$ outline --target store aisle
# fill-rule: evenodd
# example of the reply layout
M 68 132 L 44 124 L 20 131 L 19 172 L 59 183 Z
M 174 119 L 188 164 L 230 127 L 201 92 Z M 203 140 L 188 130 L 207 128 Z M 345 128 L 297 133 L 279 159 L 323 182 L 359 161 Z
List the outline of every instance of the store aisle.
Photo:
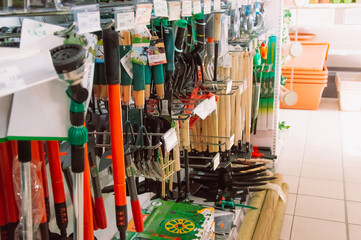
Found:
M 281 110 L 280 120 L 291 126 L 279 158 L 277 171 L 284 175 L 284 181 L 290 184 L 290 192 L 281 236 L 281 240 L 361 240 L 361 234 L 361 112 L 340 112 L 338 106 L 338 99 L 322 99 L 320 109 L 316 111 L 292 110 Z

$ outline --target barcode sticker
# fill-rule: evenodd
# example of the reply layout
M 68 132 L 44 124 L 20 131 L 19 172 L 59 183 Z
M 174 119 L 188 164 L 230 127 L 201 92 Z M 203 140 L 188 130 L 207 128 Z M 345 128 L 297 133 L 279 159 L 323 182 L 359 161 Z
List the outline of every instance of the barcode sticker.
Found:
M 166 0 L 154 0 L 154 11 L 156 16 L 161 17 L 168 17 L 168 5 Z
M 172 2 L 168 2 L 169 12 L 169 21 L 179 20 L 180 18 L 181 7 L 181 3 L 177 1 L 170 1 Z
M 232 88 L 232 80 L 231 80 L 227 82 L 226 89 L 226 94 L 229 94 L 231 92 Z
M 129 52 L 121 59 L 121 63 L 129 76 L 133 79 L 133 72 L 131 58 L 131 52 Z
M 222 10 L 221 9 L 221 1 L 219 0 L 214 0 L 213 6 L 213 10 L 216 11 Z
M 80 33 L 78 34 L 93 32 L 101 30 L 100 21 L 100 12 L 98 11 L 90 11 L 86 12 L 77 12 L 77 33 Z
M 210 14 L 211 12 L 211 0 L 204 0 L 203 4 L 204 3 L 203 7 L 205 8 L 203 10 L 204 14 Z
M 182 17 L 192 16 L 192 1 L 190 0 L 183 0 L 182 3 Z
M 129 11 L 131 12 L 124 12 L 116 13 L 116 19 L 115 17 L 116 25 L 116 31 L 126 30 L 135 28 L 135 22 L 134 11 Z
M 202 12 L 201 4 L 200 0 L 193 0 L 193 14 L 197 14 Z
M 166 151 L 169 153 L 178 143 L 177 135 L 175 129 L 176 128 L 170 128 L 163 136 L 163 137 L 165 144 Z
M 18 89 L 21 89 L 25 87 L 25 83 L 23 79 L 21 78 L 21 74 L 19 69 L 16 65 L 11 67 L 4 68 L 0 68 L 0 96 L 4 96 L 9 94 L 12 93 Z

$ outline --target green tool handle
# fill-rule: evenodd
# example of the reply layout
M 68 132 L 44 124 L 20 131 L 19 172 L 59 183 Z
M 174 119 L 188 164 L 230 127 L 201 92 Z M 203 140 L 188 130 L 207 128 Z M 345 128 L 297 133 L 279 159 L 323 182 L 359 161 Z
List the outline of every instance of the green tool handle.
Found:
M 144 103 L 145 95 L 144 97 L 145 87 L 145 65 L 141 64 L 138 64 L 133 62 L 133 88 L 135 100 L 135 104 L 138 109 L 140 109 L 144 108 Z
M 156 92 L 157 96 L 159 99 L 163 99 L 165 94 L 164 89 L 164 80 L 163 65 L 157 65 L 152 67 L 152 72 L 155 83 L 156 88 Z
M 172 76 L 175 70 L 174 59 L 174 49 L 175 51 L 174 44 L 174 32 L 173 28 L 169 27 L 166 27 L 164 31 L 164 36 L 166 55 L 167 62 L 166 65 L 166 74 Z

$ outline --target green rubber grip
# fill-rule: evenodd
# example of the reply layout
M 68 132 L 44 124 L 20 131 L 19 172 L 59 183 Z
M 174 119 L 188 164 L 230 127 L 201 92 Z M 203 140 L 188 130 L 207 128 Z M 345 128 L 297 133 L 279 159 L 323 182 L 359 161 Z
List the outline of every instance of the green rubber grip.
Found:
M 133 90 L 138 91 L 145 90 L 145 65 L 141 64 L 138 64 L 133 62 Z
M 153 78 L 155 82 L 155 84 L 163 84 L 164 82 L 164 76 L 163 69 L 163 65 L 155 65 L 157 66 L 152 66 L 152 70 Z
M 123 66 L 123 64 L 120 64 L 121 68 L 121 85 L 132 85 L 132 80 L 128 74 Z M 121 60 L 130 50 L 131 52 L 131 45 L 126 45 L 128 46 L 119 46 L 119 50 L 120 58 Z
M 145 83 L 146 85 L 150 85 L 151 83 L 151 79 L 152 73 L 150 65 L 149 67 L 149 62 L 147 62 L 147 64 L 145 66 Z
M 169 27 L 168 27 L 166 28 L 165 28 L 164 32 L 166 56 L 167 61 L 166 66 L 166 71 L 168 75 L 173 75 L 174 71 L 175 71 L 174 58 L 174 49 L 175 51 L 174 44 L 174 40 L 175 42 L 174 36 L 174 32 L 173 28 Z

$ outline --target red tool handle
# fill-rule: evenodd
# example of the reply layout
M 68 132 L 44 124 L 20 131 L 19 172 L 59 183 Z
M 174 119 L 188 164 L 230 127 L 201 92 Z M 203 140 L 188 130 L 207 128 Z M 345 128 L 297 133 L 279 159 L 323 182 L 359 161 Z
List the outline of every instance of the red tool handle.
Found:
M 107 222 L 106 213 L 105 209 L 104 202 L 103 198 L 94 198 L 94 206 L 96 219 L 97 225 L 100 229 L 105 229 L 107 226 Z
M 66 201 L 64 187 L 62 172 L 59 147 L 58 141 L 46 141 L 47 147 L 49 166 L 54 200 L 55 212 L 57 225 L 61 232 L 61 236 L 67 236 L 66 231 L 68 223 L 68 219 Z
M 48 183 L 46 167 L 46 162 L 45 157 L 44 146 L 42 141 L 39 141 L 40 161 L 41 159 L 42 165 L 41 171 L 42 173 L 43 185 L 45 201 L 46 210 L 47 220 L 49 223 L 50 219 L 50 211 L 49 194 Z
M 0 188 L 0 230 L 1 232 L 0 239 L 9 239 L 9 234 L 8 230 L 6 226 L 7 222 L 6 215 L 6 203 L 4 193 L 4 188 Z M 4 186 L 4 185 L 1 174 L 0 175 L 0 186 Z M 4 161 L 3 160 L 0 155 L 0 161 Z
M 93 210 L 91 197 L 90 180 L 90 171 L 89 166 L 88 155 L 87 144 L 85 144 L 84 147 L 84 240 L 94 240 L 94 229 L 93 214 Z
M 116 221 L 117 227 L 120 233 L 120 239 L 126 239 L 127 218 L 125 173 L 124 150 L 123 141 L 122 124 L 120 88 L 119 73 L 119 53 L 118 49 L 119 41 L 118 33 L 111 29 L 107 29 L 103 31 L 103 40 L 105 63 L 106 81 L 107 79 L 109 98 L 109 116 L 111 136 L 111 143 L 113 166 L 114 189 L 116 210 Z
M 131 201 L 132 212 L 134 221 L 135 228 L 137 232 L 142 232 L 144 230 L 144 226 L 142 218 L 143 218 L 141 210 L 141 208 L 140 203 L 138 198 L 136 201 Z

